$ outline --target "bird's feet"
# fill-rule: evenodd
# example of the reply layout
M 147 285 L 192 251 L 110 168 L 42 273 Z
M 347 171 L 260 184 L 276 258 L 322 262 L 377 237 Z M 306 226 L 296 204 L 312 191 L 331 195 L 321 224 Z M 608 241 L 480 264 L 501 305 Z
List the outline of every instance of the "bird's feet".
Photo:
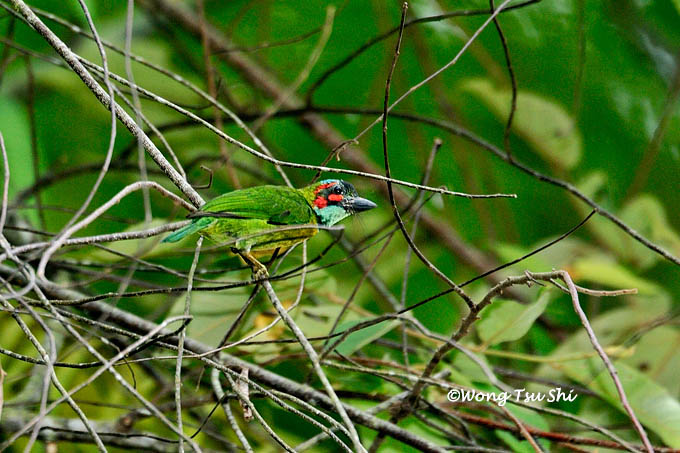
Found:
M 264 265 L 254 256 L 249 252 L 233 249 L 231 250 L 241 256 L 245 263 L 251 267 L 252 272 L 252 276 L 254 280 L 261 280 L 269 278 L 267 267 Z
M 254 261 L 256 262 L 251 265 L 253 278 L 255 280 L 261 280 L 269 278 L 268 270 L 267 270 L 266 266 L 265 266 L 258 261 Z

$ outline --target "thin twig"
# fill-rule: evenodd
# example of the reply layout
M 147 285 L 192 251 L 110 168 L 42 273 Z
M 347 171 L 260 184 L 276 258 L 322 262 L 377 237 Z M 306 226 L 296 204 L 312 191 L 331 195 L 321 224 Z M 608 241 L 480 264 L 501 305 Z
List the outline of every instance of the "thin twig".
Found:
M 470 194 L 448 190 L 441 188 L 429 187 L 400 180 L 388 179 L 381 175 L 362 171 L 343 169 L 284 161 L 271 157 L 271 153 L 265 148 L 249 129 L 245 129 L 263 151 L 262 153 L 233 138 L 200 117 L 177 105 L 138 86 L 134 86 L 139 92 L 162 104 L 172 108 L 204 126 L 225 140 L 263 160 L 279 166 L 335 173 L 340 173 L 360 176 L 378 181 L 387 181 L 407 187 L 471 199 L 478 198 L 516 198 L 516 194 Z M 89 86 L 90 82 L 98 87 L 95 81 L 83 65 L 103 73 L 103 69 L 74 53 L 64 45 L 62 49 L 63 44 L 40 20 L 34 13 L 30 12 L 30 16 L 25 18 L 30 25 L 34 26 L 57 49 L 67 62 L 81 77 L 103 104 L 108 107 L 108 99 L 107 94 Z M 203 200 L 196 199 L 197 194 L 193 188 L 185 191 L 187 183 L 170 165 L 141 129 L 135 125 L 130 116 L 116 105 L 119 118 L 131 131 L 136 137 L 141 135 L 146 150 L 173 182 L 184 192 L 196 207 L 203 205 Z M 110 73 L 112 79 L 127 86 L 132 86 L 129 81 L 114 74 Z M 241 120 L 225 108 L 221 110 L 230 115 L 239 126 L 243 124 Z M 11 0 L 18 2 L 23 5 L 22 0 Z
M 517 106 L 517 82 L 510 55 L 508 44 L 499 21 L 498 17 L 494 17 L 493 21 L 497 31 L 503 50 L 507 70 L 511 85 L 511 99 L 510 108 L 506 124 L 504 130 L 503 137 L 504 149 L 510 161 L 512 157 L 510 145 L 510 134 L 513 121 Z M 494 0 L 489 0 L 489 5 L 492 12 L 494 11 Z
M 126 12 L 125 31 L 125 70 L 127 79 L 132 83 L 131 91 L 132 97 L 132 102 L 136 116 L 136 124 L 141 127 L 141 104 L 138 92 L 134 87 L 135 82 L 130 55 L 131 51 L 134 20 L 134 0 L 128 0 Z M 140 177 L 142 181 L 148 181 L 148 174 L 146 164 L 144 148 L 141 141 L 137 139 L 138 162 Z M 142 189 L 143 203 L 146 222 L 150 222 L 153 216 L 151 207 L 149 189 Z M 112 100 L 114 95 L 110 94 Z M 101 45 L 100 40 L 97 45 Z M 177 167 L 180 171 L 182 167 Z M 186 178 L 186 174 L 181 175 Z M 99 39 L 96 35 L 94 36 Z
M 182 329 L 179 335 L 178 344 L 178 350 L 175 374 L 175 399 L 178 430 L 183 431 L 181 396 L 181 388 L 182 382 L 181 377 L 182 361 L 184 350 L 184 342 L 186 335 L 186 329 Z M 203 237 L 199 237 L 197 241 L 193 260 L 189 271 L 187 291 L 183 316 L 188 319 L 191 312 L 191 294 L 193 283 L 193 278 L 199 258 L 201 246 L 203 241 Z M 184 452 L 184 441 L 180 435 L 178 448 L 180 452 Z
M 40 156 L 38 147 L 37 132 L 37 128 L 35 116 L 35 80 L 30 55 L 25 55 L 25 60 L 27 76 L 27 87 L 28 93 L 26 102 L 27 106 L 30 129 L 31 148 L 32 160 L 32 167 L 34 178 L 37 181 L 40 177 Z M 36 193 L 34 198 L 41 227 L 45 230 L 46 226 L 45 216 L 42 205 L 42 199 L 40 194 Z
M 399 308 L 401 309 L 405 308 L 411 261 L 413 250 L 409 247 L 406 251 L 405 263 L 402 278 L 401 295 L 400 293 Z M 442 144 L 441 139 L 436 138 L 427 160 L 424 173 L 421 182 L 425 185 L 429 185 L 429 180 L 434 163 L 436 155 Z M 406 329 L 402 327 L 402 355 L 404 360 L 404 364 L 408 365 L 409 361 L 408 356 L 408 345 Z M 412 238 L 416 236 L 422 213 L 422 210 L 418 210 L 414 216 L 413 223 L 410 235 Z M 425 193 L 421 191 L 418 195 L 415 204 L 422 204 L 425 197 Z
M 333 28 L 333 24 L 336 8 L 332 5 L 326 6 L 326 15 L 319 39 L 316 45 L 309 56 L 307 62 L 296 78 L 293 82 L 270 107 L 266 110 L 264 114 L 253 123 L 252 128 L 255 132 L 278 111 L 286 102 L 288 98 L 294 94 L 309 76 L 312 70 L 318 61 L 330 37 Z
M 221 405 L 224 411 L 228 421 L 231 427 L 245 451 L 248 453 L 252 453 L 254 452 L 242 430 L 240 428 L 233 414 L 228 400 L 224 400 L 225 393 L 221 386 L 219 379 L 219 371 L 216 367 L 211 370 L 211 383 L 216 396 L 222 403 Z
M 331 399 L 338 413 L 341 417 L 350 434 L 355 450 L 361 452 L 366 451 L 361 442 L 355 428 L 344 407 L 337 396 L 331 384 L 322 369 L 316 352 L 300 329 L 282 305 L 268 280 L 264 280 L 262 284 L 269 298 L 279 315 L 291 330 L 309 358 L 316 373 L 328 395 Z
M 387 138 L 387 121 L 389 110 L 389 99 L 391 80 L 400 52 L 401 42 L 403 34 L 403 27 L 408 3 L 404 2 L 402 9 L 401 28 L 398 38 L 391 68 L 386 81 L 383 108 L 383 114 L 381 117 L 383 124 L 382 131 L 385 174 L 387 180 L 387 187 L 389 199 L 394 216 L 409 246 L 423 263 L 426 266 L 438 277 L 450 286 L 454 292 L 460 296 L 470 308 L 474 304 L 467 294 L 425 257 L 415 244 L 409 235 L 404 224 L 395 201 L 394 193 L 392 188 L 389 160 Z
M 522 421 L 509 410 L 504 406 L 499 406 L 500 410 L 517 426 L 522 436 L 525 438 L 536 453 L 543 453 L 543 450 L 538 444 Z
M 201 43 L 203 50 L 203 62 L 205 70 L 207 89 L 211 98 L 217 99 L 217 87 L 215 83 L 215 70 L 212 64 L 210 42 L 208 39 L 206 30 L 207 24 L 203 0 L 196 0 L 196 7 L 201 25 Z M 220 153 L 223 157 L 229 178 L 236 189 L 242 188 L 237 174 L 231 162 L 231 156 L 227 149 L 225 141 L 218 139 L 218 144 Z M 213 104 L 215 127 L 221 131 L 223 128 L 223 120 L 219 106 Z
M 43 23 L 27 5 L 21 0 L 11 0 L 12 4 L 18 13 L 49 43 L 83 81 L 85 84 L 105 107 L 115 111 L 115 115 L 130 131 L 136 137 L 141 140 L 146 150 L 154 160 L 170 179 L 187 197 L 195 207 L 199 207 L 205 203 L 200 196 L 180 174 L 174 169 L 144 132 L 125 111 L 112 100 L 111 96 L 105 92 L 80 62 L 77 55 Z
M 3 178 L 2 201 L 2 206 L 0 206 L 0 235 L 2 235 L 5 224 L 6 223 L 8 202 L 8 197 L 10 178 L 10 173 L 9 162 L 2 132 L 0 130 L 0 153 L 2 154 L 3 168 Z
M 583 201 L 646 247 L 670 261 L 680 266 L 680 259 L 647 239 L 610 212 L 596 203 L 568 182 L 541 173 L 526 165 L 515 160 L 510 162 L 503 150 L 497 148 L 459 126 L 442 121 L 425 118 L 415 115 L 398 114 L 392 113 L 393 117 L 414 118 L 471 140 L 537 180 L 560 187 Z M 303 107 L 300 99 L 291 99 L 288 106 L 290 113 L 300 117 L 301 121 L 311 130 L 312 134 L 332 148 L 345 140 L 332 126 L 316 113 L 354 113 L 365 114 L 366 109 L 329 108 Z M 460 240 L 455 231 L 428 215 L 423 215 L 423 222 L 433 234 L 437 236 L 441 243 L 479 271 L 489 268 L 488 259 Z M 227 54 L 224 59 L 256 87 L 273 97 L 277 97 L 281 89 L 280 83 L 266 70 L 253 61 L 240 54 Z M 197 34 L 199 29 L 196 20 L 180 8 L 163 0 L 143 0 L 142 4 L 147 9 L 160 12 L 192 33 Z M 357 151 L 345 155 L 345 160 L 351 164 L 375 175 L 377 169 Z M 228 49 L 231 45 L 228 39 L 215 30 L 211 30 L 210 35 L 214 47 L 218 49 Z M 499 13 L 526 6 L 537 2 L 532 0 L 495 11 Z M 375 111 L 370 114 L 381 114 L 383 111 Z M 435 16 L 432 20 L 442 20 Z
M 335 65 L 331 66 L 320 75 L 307 92 L 307 105 L 311 106 L 313 95 L 325 82 L 330 76 L 336 73 L 353 61 L 372 46 L 382 41 L 399 32 L 401 26 L 397 25 L 388 31 L 376 36 L 368 41 Z M 455 17 L 466 17 L 479 15 L 492 14 L 494 10 L 473 9 L 475 10 L 458 10 L 436 15 L 417 18 L 409 20 L 405 23 L 404 28 L 408 28 L 415 25 L 436 22 Z M 542 0 L 528 0 L 508 7 L 503 10 L 503 13 L 522 8 L 541 1 Z
M 48 367 L 47 372 L 51 377 L 52 382 L 59 392 L 63 395 L 65 400 L 78 416 L 83 423 L 87 431 L 92 438 L 99 452 L 106 452 L 107 450 L 93 426 L 59 380 L 53 366 L 54 361 L 36 338 L 22 319 L 17 314 L 11 314 L 26 336 L 36 349 Z M 5 308 L 12 309 L 11 305 L 0 294 L 0 301 Z M 10 438 L 4 443 L 0 445 L 0 450 L 3 450 L 6 446 L 12 443 Z M 25 307 L 37 321 L 38 317 L 27 304 Z M 40 413 L 48 413 L 46 409 Z M 24 430 L 25 433 L 30 427 Z
M 191 211 L 193 207 L 174 194 L 153 181 L 141 181 L 129 185 L 124 188 L 108 201 L 99 207 L 89 215 L 79 222 L 66 229 L 59 238 L 52 241 L 47 249 L 42 256 L 37 271 L 38 278 L 45 279 L 45 270 L 48 262 L 54 252 L 63 245 L 66 240 L 76 232 L 88 225 L 106 211 L 119 202 L 130 193 L 143 188 L 152 188 L 159 192 L 163 196 L 167 197 Z
M 460 58 L 481 33 L 497 16 L 507 5 L 512 0 L 504 0 L 501 4 L 477 30 L 470 37 L 454 57 L 447 63 L 421 81 L 411 87 L 396 100 L 385 109 L 383 109 L 383 113 L 379 116 L 368 126 L 353 138 L 353 140 L 358 140 L 371 129 L 376 125 L 382 121 L 384 122 L 384 115 L 389 112 L 406 98 L 446 70 L 457 63 Z
M 637 418 L 632 408 L 629 403 L 616 369 L 606 353 L 600 344 L 588 320 L 579 303 L 578 292 L 569 274 L 565 271 L 559 271 L 558 274 L 568 287 L 574 309 L 582 323 L 593 346 L 604 363 L 613 381 L 616 388 L 622 405 L 624 409 L 628 414 L 648 453 L 654 453 L 654 450 L 643 427 Z

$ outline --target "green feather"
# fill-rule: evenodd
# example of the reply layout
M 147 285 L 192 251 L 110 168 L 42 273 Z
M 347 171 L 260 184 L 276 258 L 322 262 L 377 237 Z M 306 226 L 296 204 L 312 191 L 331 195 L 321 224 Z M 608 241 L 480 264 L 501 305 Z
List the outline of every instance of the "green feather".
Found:
M 267 185 L 233 191 L 219 196 L 208 202 L 198 211 L 191 214 L 192 223 L 166 237 L 162 242 L 176 242 L 189 235 L 198 233 L 218 243 L 231 243 L 231 246 L 241 250 L 261 250 L 289 246 L 314 235 L 318 230 L 315 228 L 280 231 L 275 231 L 289 225 L 316 225 L 318 220 L 304 193 L 294 188 Z
M 203 205 L 200 210 L 192 213 L 188 216 L 192 223 L 169 235 L 162 242 L 176 242 L 189 235 L 197 233 L 219 244 L 228 245 L 232 248 L 245 252 L 289 247 L 313 236 L 318 232 L 318 225 L 332 225 L 351 214 L 351 211 L 335 204 L 320 208 L 314 202 L 320 190 L 337 180 L 327 180 L 299 189 L 282 186 L 265 185 L 233 191 L 219 196 Z M 356 198 L 356 190 L 345 182 L 343 186 L 351 189 L 344 195 Z M 286 228 L 286 227 L 304 226 L 301 228 Z
M 166 243 L 172 243 L 177 242 L 189 235 L 199 231 L 213 222 L 214 219 L 205 217 L 206 218 L 202 218 L 196 219 L 191 223 L 174 232 L 162 240 L 161 242 Z
M 311 207 L 300 190 L 283 186 L 265 185 L 238 190 L 221 195 L 206 203 L 200 210 L 206 214 L 213 212 L 225 212 L 246 219 L 259 219 L 278 224 L 290 225 L 295 224 L 316 223 L 315 215 Z

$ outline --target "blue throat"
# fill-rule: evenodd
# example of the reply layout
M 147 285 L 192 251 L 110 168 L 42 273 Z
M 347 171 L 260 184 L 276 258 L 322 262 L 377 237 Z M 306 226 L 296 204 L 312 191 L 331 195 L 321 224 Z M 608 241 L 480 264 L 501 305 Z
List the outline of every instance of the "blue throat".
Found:
M 332 205 L 320 209 L 316 207 L 313 208 L 318 218 L 321 225 L 328 226 L 332 226 L 350 215 L 345 209 L 341 207 L 336 205 Z

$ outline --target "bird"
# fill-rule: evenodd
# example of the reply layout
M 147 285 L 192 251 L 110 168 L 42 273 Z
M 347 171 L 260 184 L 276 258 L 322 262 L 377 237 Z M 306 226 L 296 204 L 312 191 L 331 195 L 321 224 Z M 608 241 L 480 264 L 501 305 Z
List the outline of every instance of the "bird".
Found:
M 187 216 L 192 222 L 165 237 L 161 242 L 172 243 L 196 233 L 218 244 L 229 243 L 232 252 L 240 256 L 251 267 L 255 280 L 268 278 L 267 268 L 256 258 L 253 252 L 269 252 L 288 248 L 313 236 L 319 231 L 318 226 L 329 227 L 354 214 L 376 208 L 375 202 L 359 197 L 354 185 L 339 179 L 327 179 L 298 189 L 286 186 L 265 185 L 236 190 L 218 196 Z

